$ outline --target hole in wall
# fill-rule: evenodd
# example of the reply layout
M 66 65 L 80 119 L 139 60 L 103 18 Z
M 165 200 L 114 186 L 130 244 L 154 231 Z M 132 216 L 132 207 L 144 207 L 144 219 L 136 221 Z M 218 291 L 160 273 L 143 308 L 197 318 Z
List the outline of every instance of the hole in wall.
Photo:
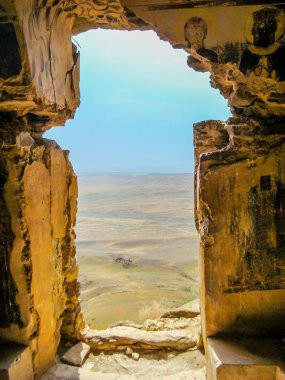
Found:
M 73 121 L 68 121 L 66 128 L 54 128 L 44 136 L 56 140 L 62 147 L 71 150 L 70 158 L 78 176 L 79 190 L 77 225 L 77 255 L 79 260 L 82 308 L 88 323 L 95 328 L 104 328 L 118 320 L 132 320 L 139 323 L 148 318 L 157 318 L 167 309 L 180 305 L 198 297 L 198 239 L 194 224 L 193 179 L 194 164 L 193 160 L 192 127 L 194 122 L 209 119 L 225 119 L 230 115 L 222 97 L 210 87 L 207 75 L 194 72 L 187 67 L 187 54 L 183 51 L 174 49 L 166 42 L 160 40 L 154 32 L 122 32 L 96 29 L 75 37 L 81 47 L 81 105 Z

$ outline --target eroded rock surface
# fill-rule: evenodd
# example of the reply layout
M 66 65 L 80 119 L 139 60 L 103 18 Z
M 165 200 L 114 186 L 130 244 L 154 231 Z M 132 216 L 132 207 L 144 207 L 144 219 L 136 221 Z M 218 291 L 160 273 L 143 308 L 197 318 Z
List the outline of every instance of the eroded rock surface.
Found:
M 200 301 L 201 300 L 197 299 L 183 305 L 182 306 L 168 311 L 162 315 L 162 318 L 194 318 L 200 315 Z
M 53 367 L 45 374 L 39 380 L 78 380 L 79 377 L 82 380 L 135 380 L 139 379 L 146 380 L 160 379 L 171 380 L 184 380 L 188 379 L 199 380 L 205 380 L 205 357 L 198 351 L 190 351 L 181 353 L 171 352 L 156 354 L 154 353 L 141 355 L 138 361 L 136 361 L 122 353 L 118 353 L 110 355 L 103 353 L 96 355 L 91 355 L 85 363 L 82 368 L 73 367 L 59 363 Z
M 7 343 L 0 346 L 0 379 L 18 379 L 33 380 L 34 378 L 33 364 L 32 355 L 30 348 L 22 345 L 14 345 L 12 344 L 8 345 Z
M 190 330 L 176 330 L 154 331 L 148 331 L 127 327 L 120 326 L 122 327 L 116 327 L 104 330 L 91 330 L 85 337 L 86 342 L 91 346 L 92 350 L 104 350 L 108 351 L 119 350 L 126 350 L 126 348 L 130 346 L 135 349 L 142 350 L 152 350 L 167 349 L 184 350 L 197 347 L 198 335 L 197 333 Z
M 84 338 L 85 342 L 91 346 L 93 352 L 100 351 L 123 351 L 130 355 L 139 352 L 161 350 L 159 351 L 170 350 L 184 351 L 188 349 L 195 349 L 199 346 L 201 331 L 201 326 L 200 317 L 192 318 L 193 317 L 183 318 L 162 318 L 155 320 L 146 320 L 142 326 L 131 325 L 129 321 L 120 323 L 116 326 L 103 330 L 90 330 L 85 333 Z
M 64 363 L 79 367 L 83 367 L 82 366 L 90 353 L 91 350 L 90 346 L 82 342 L 80 342 L 70 348 L 61 358 L 61 361 Z
M 207 334 L 211 335 L 221 331 L 241 332 L 251 334 L 283 334 L 284 326 L 280 317 L 285 313 L 285 306 L 282 300 L 285 294 L 284 281 L 284 250 L 283 246 L 284 222 L 284 148 L 285 138 L 278 126 L 262 125 L 242 119 L 231 119 L 226 125 L 220 124 L 228 133 L 228 142 L 223 148 L 200 154 L 197 175 L 197 189 L 199 196 L 196 215 L 201 238 L 201 252 L 205 264 L 203 268 L 205 306 L 203 318 L 206 318 Z M 199 144 L 207 140 L 207 132 L 212 124 L 202 123 L 195 126 L 196 139 L 199 139 Z M 218 275 L 212 276 L 213 267 Z M 218 300 L 220 306 L 218 310 L 215 305 Z M 229 260 L 229 251 L 233 252 Z M 200 146 L 196 147 L 198 155 Z
M 69 162 L 67 152 L 62 151 L 55 143 L 36 138 L 33 145 L 26 144 L 4 145 L 0 153 L 0 159 L 2 178 L 1 197 L 2 231 L 8 219 L 11 227 L 2 234 L 2 257 L 5 261 L 6 271 L 1 281 L 2 287 L 0 293 L 1 302 L 0 317 L 0 338 L 29 345 L 34 357 L 35 373 L 41 373 L 53 363 L 62 334 L 72 339 L 76 338 L 80 326 L 83 322 L 78 299 L 77 266 L 75 257 L 73 228 L 75 219 L 77 190 L 76 178 Z
M 84 338 L 87 344 L 79 343 L 68 350 L 61 356 L 61 361 L 72 365 L 83 366 L 80 369 L 58 363 L 42 376 L 40 380 L 58 379 L 73 380 L 78 376 L 83 379 L 105 379 L 135 379 L 139 378 L 152 379 L 158 376 L 167 379 L 184 379 L 191 375 L 195 379 L 205 379 L 204 356 L 197 348 L 201 333 L 200 317 L 195 318 L 163 318 L 156 320 L 148 320 L 141 326 L 135 327 L 131 325 L 130 321 L 120 322 L 118 326 L 112 327 L 105 330 L 91 330 L 85 334 Z M 91 348 L 92 352 L 84 365 L 82 358 L 89 354 Z
M 92 347 L 93 352 L 100 351 L 125 351 L 129 356 L 137 352 L 159 350 L 170 350 L 184 351 L 188 349 L 196 349 L 199 345 L 201 330 L 201 322 L 199 316 L 193 317 L 192 315 L 187 317 L 166 318 L 162 318 L 154 320 L 146 320 L 142 326 L 137 326 L 129 321 L 120 322 L 116 325 L 103 330 L 86 330 L 84 337 L 85 342 Z M 185 310 L 189 311 L 189 305 L 193 307 L 197 307 L 197 300 L 194 301 L 181 307 L 181 310 Z

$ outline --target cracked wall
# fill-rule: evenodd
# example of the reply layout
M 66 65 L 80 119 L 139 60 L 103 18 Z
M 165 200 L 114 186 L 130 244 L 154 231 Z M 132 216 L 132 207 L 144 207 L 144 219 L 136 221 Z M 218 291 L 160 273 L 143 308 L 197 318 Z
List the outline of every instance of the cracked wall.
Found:
M 40 139 L 33 140 L 27 133 L 22 133 L 17 144 L 3 146 L 1 152 L 1 167 L 6 171 L 5 182 L 1 189 L 2 216 L 10 220 L 0 225 L 6 228 L 3 243 L 4 247 L 1 251 L 1 263 L 5 263 L 5 281 L 1 281 L 1 296 L 3 307 L 1 311 L 0 337 L 5 340 L 19 343 L 29 346 L 33 354 L 35 374 L 39 374 L 50 366 L 55 357 L 61 334 L 70 339 L 75 339 L 84 323 L 80 310 L 78 298 L 77 265 L 75 257 L 74 236 L 73 228 L 75 223 L 77 188 L 76 178 L 69 163 L 67 152 L 62 151 L 55 143 Z
M 240 120 L 233 119 L 230 123 L 215 123 L 217 142 L 223 138 L 224 147 L 220 144 L 203 153 L 203 141 L 206 145 L 213 131 L 211 123 L 198 123 L 195 127 L 195 135 L 196 151 L 200 156 L 197 172 L 197 184 L 198 200 L 196 217 L 201 239 L 201 251 L 203 262 L 201 275 L 205 282 L 203 294 L 204 302 L 205 334 L 211 336 L 221 332 L 235 334 L 281 336 L 285 333 L 282 321 L 285 311 L 284 297 L 285 281 L 284 265 L 285 261 L 284 238 L 284 136 L 280 131 L 268 126 L 261 126 L 253 122 L 246 124 Z M 225 140 L 225 131 L 228 135 L 228 141 Z

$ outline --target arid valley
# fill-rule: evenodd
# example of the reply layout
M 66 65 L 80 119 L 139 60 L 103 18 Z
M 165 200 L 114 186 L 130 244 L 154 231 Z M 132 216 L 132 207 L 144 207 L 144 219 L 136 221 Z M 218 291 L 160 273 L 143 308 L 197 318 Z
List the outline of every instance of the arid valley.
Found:
M 77 254 L 79 263 L 81 290 L 81 303 L 86 321 L 94 328 L 105 328 L 111 324 L 123 320 L 129 320 L 139 323 L 148 318 L 157 318 L 167 309 L 184 304 L 198 296 L 198 272 L 197 265 L 198 239 L 194 223 L 193 174 L 154 174 L 138 175 L 116 174 L 98 174 L 93 176 L 86 175 L 78 177 L 79 187 L 78 211 L 76 228 L 77 242 Z

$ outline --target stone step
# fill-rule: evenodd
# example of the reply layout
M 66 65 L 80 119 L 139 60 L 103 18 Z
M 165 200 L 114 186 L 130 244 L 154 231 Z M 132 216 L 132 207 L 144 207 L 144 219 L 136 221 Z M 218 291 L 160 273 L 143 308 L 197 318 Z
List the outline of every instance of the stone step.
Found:
M 196 348 L 199 340 L 199 329 L 195 329 L 191 330 L 187 329 L 178 330 L 148 331 L 126 326 L 116 326 L 118 327 L 109 328 L 105 330 L 89 330 L 84 338 L 85 342 L 90 345 L 92 351 L 111 351 L 115 350 L 124 351 L 128 347 L 137 350 L 169 350 L 169 349 L 182 351 L 184 350 Z
M 6 344 L 8 345 L 0 345 L 0 380 L 19 380 L 23 379 L 28 380 L 33 380 L 34 378 L 32 362 L 32 354 L 29 348 L 25 346 Z
M 106 373 L 98 371 L 94 372 L 94 371 L 80 368 L 76 369 L 70 366 L 62 364 L 58 364 L 45 373 L 39 380 L 106 380 L 153 380 L 158 378 L 165 380 L 206 380 L 205 373 L 204 369 L 182 371 L 175 374 L 167 375 L 163 375 L 159 374 L 159 377 L 153 377 L 153 374 L 146 374 L 136 375 L 130 374 Z
M 224 338 L 214 338 L 207 338 L 207 344 L 206 348 L 208 360 L 207 367 L 207 375 L 209 380 L 239 380 L 243 379 L 260 380 L 285 380 L 285 356 L 281 340 L 261 338 L 234 339 Z

